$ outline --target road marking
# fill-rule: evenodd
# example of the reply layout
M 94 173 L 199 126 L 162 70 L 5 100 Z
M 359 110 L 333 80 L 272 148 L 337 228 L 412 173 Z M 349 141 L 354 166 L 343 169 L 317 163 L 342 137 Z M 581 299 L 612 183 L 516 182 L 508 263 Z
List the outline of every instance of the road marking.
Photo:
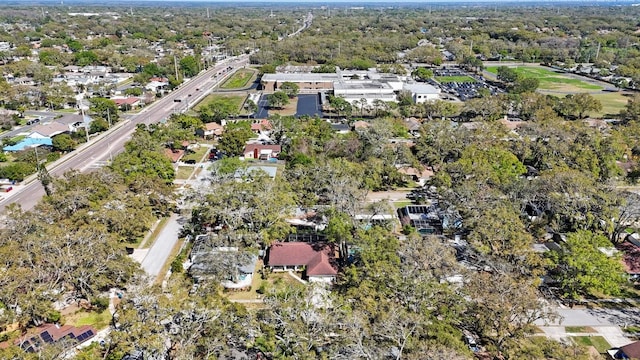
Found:
M 91 168 L 98 169 L 109 165 L 108 162 L 109 161 L 97 161 L 93 163 L 88 167 Z

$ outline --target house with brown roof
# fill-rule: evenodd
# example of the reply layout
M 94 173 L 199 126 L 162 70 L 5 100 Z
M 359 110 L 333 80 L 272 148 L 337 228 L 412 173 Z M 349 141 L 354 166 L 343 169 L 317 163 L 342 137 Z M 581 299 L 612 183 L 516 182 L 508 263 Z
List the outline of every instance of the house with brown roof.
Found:
M 358 131 L 359 130 L 363 130 L 369 127 L 370 127 L 370 125 L 369 123 L 365 121 L 360 120 L 355 122 L 354 121 L 353 126 L 354 130 Z
M 332 282 L 338 274 L 338 249 L 334 244 L 321 243 L 293 242 L 279 242 L 271 245 L 268 250 L 265 263 L 272 271 L 303 271 L 303 277 L 311 281 Z
M 169 157 L 172 163 L 177 163 L 185 154 L 185 150 L 181 149 L 177 149 L 165 148 L 165 155 Z
M 78 345 L 94 337 L 97 333 L 96 329 L 88 325 L 77 327 L 69 325 L 60 326 L 56 324 L 44 324 L 28 332 L 24 335 L 14 341 L 13 344 L 20 347 L 27 352 L 36 352 L 44 343 L 49 344 L 61 342 L 67 342 L 69 347 Z M 8 342 L 0 343 L 0 348 L 7 348 L 11 344 Z
M 252 144 L 247 144 L 243 152 L 244 158 L 249 159 L 254 159 L 265 160 L 276 159 L 281 151 L 281 145 L 271 145 L 256 143 Z
M 130 109 L 134 109 L 140 106 L 141 102 L 140 98 L 136 97 L 128 97 L 126 98 L 116 98 L 112 99 L 118 108 L 125 111 Z
M 222 135 L 224 129 L 222 125 L 219 124 L 214 122 L 210 122 L 203 125 L 203 128 L 199 129 L 196 130 L 196 135 L 200 136 L 204 138 L 210 138 L 217 137 Z
M 619 348 L 608 351 L 609 354 L 615 359 L 619 359 L 640 360 L 640 340 L 635 342 L 631 343 Z
M 626 272 L 632 280 L 636 280 L 640 279 L 640 241 L 632 235 L 629 235 L 625 241 L 617 245 L 616 248 L 623 253 L 622 259 L 624 268 Z
M 253 132 L 258 134 L 263 131 L 268 131 L 272 130 L 272 125 L 268 120 L 264 119 L 263 119 L 258 122 L 252 123 L 251 125 L 251 129 Z

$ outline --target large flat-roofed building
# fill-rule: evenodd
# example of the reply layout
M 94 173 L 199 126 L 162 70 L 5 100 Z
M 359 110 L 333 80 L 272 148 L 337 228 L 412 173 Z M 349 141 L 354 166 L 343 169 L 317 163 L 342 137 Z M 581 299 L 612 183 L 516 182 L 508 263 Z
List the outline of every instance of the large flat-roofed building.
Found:
M 277 73 L 275 74 L 263 74 L 261 82 L 264 90 L 268 92 L 274 91 L 278 91 L 283 82 L 289 82 L 294 83 L 299 86 L 299 92 L 320 91 L 324 90 L 327 91 L 332 89 L 335 81 L 339 81 L 341 78 L 339 74 L 333 73 Z
M 381 100 L 385 102 L 389 101 L 396 102 L 396 95 L 392 86 L 385 82 L 366 80 L 343 80 L 334 83 L 334 95 L 343 98 L 351 104 L 355 101 L 359 101 L 362 99 L 366 99 L 369 105 L 372 105 L 374 101 Z

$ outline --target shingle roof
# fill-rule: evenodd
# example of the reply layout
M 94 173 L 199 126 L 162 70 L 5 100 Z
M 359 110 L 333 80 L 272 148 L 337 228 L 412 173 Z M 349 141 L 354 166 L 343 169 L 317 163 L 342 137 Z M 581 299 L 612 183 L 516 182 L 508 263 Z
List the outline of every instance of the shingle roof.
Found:
M 336 262 L 335 247 L 329 244 L 313 244 L 302 242 L 282 242 L 275 243 L 269 248 L 268 261 L 268 266 L 307 266 L 306 270 L 307 276 L 336 276 L 338 271 Z
M 66 125 L 55 121 L 50 123 L 38 125 L 32 128 L 32 133 L 37 133 L 46 137 L 50 137 L 69 131 L 69 127 Z
M 96 329 L 88 325 L 77 327 L 69 325 L 59 326 L 55 324 L 44 324 L 30 331 L 26 334 L 12 342 L 27 351 L 34 351 L 42 343 L 54 343 L 64 338 L 68 338 L 81 343 L 89 339 L 94 337 L 97 333 Z M 6 342 L 1 344 L 0 348 L 5 348 L 9 345 Z
M 626 356 L 631 359 L 640 359 L 640 341 L 636 341 L 636 342 L 631 343 L 620 348 L 621 352 L 622 350 Z

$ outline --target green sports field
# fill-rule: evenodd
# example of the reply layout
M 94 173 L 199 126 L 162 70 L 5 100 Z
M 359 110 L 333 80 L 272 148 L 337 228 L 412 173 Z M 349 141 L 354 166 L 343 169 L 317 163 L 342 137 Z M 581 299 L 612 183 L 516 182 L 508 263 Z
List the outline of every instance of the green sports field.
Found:
M 471 83 L 476 82 L 476 80 L 469 76 L 437 76 L 433 78 L 441 83 L 448 83 L 452 82 L 465 83 Z
M 598 91 L 603 89 L 603 87 L 578 79 L 569 76 L 565 74 L 548 69 L 540 66 L 530 65 L 514 67 L 517 73 L 521 74 L 526 77 L 532 77 L 540 80 L 539 90 L 544 91 L 564 92 L 568 93 L 577 92 Z M 497 73 L 498 66 L 486 67 L 487 71 L 496 75 Z

